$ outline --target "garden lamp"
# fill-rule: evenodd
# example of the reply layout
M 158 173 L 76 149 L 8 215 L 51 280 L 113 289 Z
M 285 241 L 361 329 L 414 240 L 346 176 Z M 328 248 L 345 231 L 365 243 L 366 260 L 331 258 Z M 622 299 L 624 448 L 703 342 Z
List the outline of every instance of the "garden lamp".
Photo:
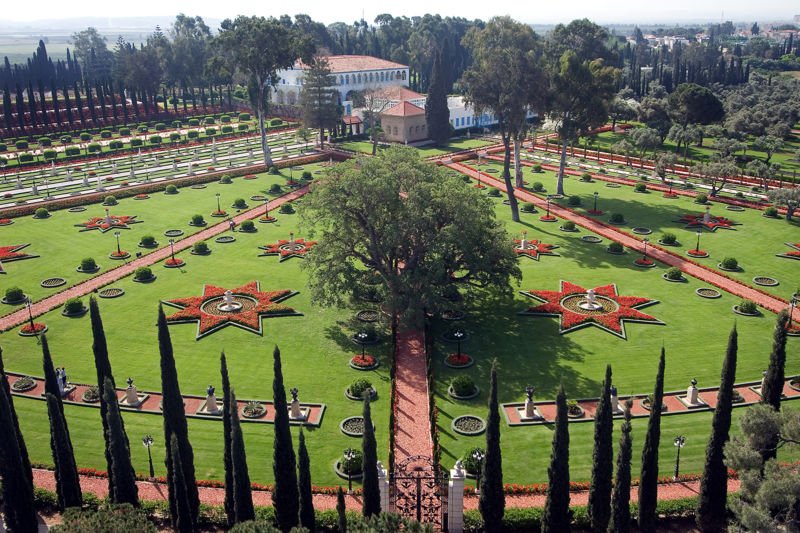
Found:
M 148 453 L 149 467 L 149 473 L 151 479 L 155 478 L 154 472 L 154 468 L 151 451 L 151 446 L 153 445 L 154 441 L 153 437 L 149 433 L 143 437 L 142 441 L 143 445 L 147 448 Z
M 215 193 L 215 194 L 217 202 L 217 213 L 219 213 L 221 212 L 220 199 L 220 194 L 219 192 Z
M 350 463 L 356 456 L 356 452 L 352 448 L 348 448 L 344 451 L 343 456 L 345 460 L 345 467 L 347 475 L 348 481 L 348 494 L 352 494 L 352 471 Z
M 702 232 L 699 228 L 696 232 L 696 238 L 697 236 L 695 251 L 698 252 L 700 251 L 700 239 Z
M 171 258 L 173 265 L 175 261 L 174 252 L 174 239 L 169 239 L 170 246 L 171 252 Z
M 359 343 L 361 344 L 362 348 L 362 357 L 366 356 L 365 355 L 365 349 L 366 341 L 368 337 L 367 333 L 363 331 L 356 333 L 356 338 Z
M 649 239 L 648 238 L 644 238 L 643 241 L 644 246 L 643 249 L 643 260 L 646 261 L 647 261 L 647 247 L 649 243 Z
M 594 199 L 593 212 L 597 213 L 597 202 L 599 194 L 599 192 L 595 191 L 593 194 Z
M 119 256 L 123 255 L 121 254 L 120 243 L 120 235 L 121 235 L 120 231 L 116 231 L 115 230 L 114 235 L 116 239 L 117 251 L 117 255 Z
M 461 342 L 465 336 L 465 335 L 464 331 L 459 329 L 453 332 L 453 338 L 455 338 L 457 342 L 457 352 L 459 356 L 461 355 L 461 351 L 460 346 L 461 346 Z
M 680 458 L 680 453 L 681 449 L 685 446 L 686 440 L 684 436 L 680 435 L 675 438 L 673 443 L 677 450 L 675 467 L 674 476 L 673 480 L 677 480 L 679 476 Z
M 26 297 L 25 304 L 29 314 L 29 320 L 30 324 L 31 332 L 36 333 L 35 325 L 34 322 L 32 314 L 32 303 L 30 297 Z
M 483 461 L 485 457 L 485 452 L 479 449 L 477 449 L 472 453 L 472 457 L 477 464 L 476 494 L 480 492 L 480 484 L 481 476 Z

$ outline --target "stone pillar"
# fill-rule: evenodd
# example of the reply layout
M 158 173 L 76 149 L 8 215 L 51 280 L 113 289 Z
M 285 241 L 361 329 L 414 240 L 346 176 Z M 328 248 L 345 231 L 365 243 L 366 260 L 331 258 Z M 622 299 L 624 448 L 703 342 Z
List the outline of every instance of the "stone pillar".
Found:
M 389 480 L 387 471 L 379 460 L 377 464 L 379 488 L 381 508 L 381 512 L 387 513 L 390 512 L 389 484 Z
M 698 403 L 698 392 L 697 383 L 696 379 L 692 379 L 691 383 L 687 390 L 687 399 L 688 403 L 694 405 Z
M 137 389 L 133 384 L 130 384 L 126 390 L 125 399 L 125 403 L 130 406 L 138 406 L 140 402 L 139 399 Z
M 460 533 L 463 531 L 464 519 L 464 489 L 466 474 L 459 459 L 450 471 L 450 478 L 448 486 L 448 533 Z
M 610 389 L 610 402 L 611 406 L 612 414 L 617 414 L 620 412 L 618 395 L 617 394 L 617 388 L 613 386 Z

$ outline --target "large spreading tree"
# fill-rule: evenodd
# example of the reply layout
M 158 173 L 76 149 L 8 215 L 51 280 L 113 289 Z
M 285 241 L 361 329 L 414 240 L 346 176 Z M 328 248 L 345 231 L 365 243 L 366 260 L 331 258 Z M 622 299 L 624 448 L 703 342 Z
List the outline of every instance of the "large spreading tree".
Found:
M 462 79 L 466 101 L 478 115 L 487 112 L 495 116 L 504 147 L 503 177 L 514 222 L 519 220 L 518 208 L 510 173 L 511 143 L 515 144 L 515 162 L 519 151 L 520 145 L 528 130 L 527 113 L 536 108 L 544 101 L 545 87 L 545 74 L 540 62 L 540 46 L 536 35 L 529 25 L 519 23 L 508 17 L 495 17 L 482 29 L 472 28 L 464 38 L 464 44 L 472 53 L 473 63 L 464 73 Z
M 304 263 L 310 274 L 309 282 L 313 298 L 324 305 L 344 305 L 352 294 L 369 294 L 376 289 L 393 316 L 410 318 L 411 323 L 421 324 L 426 310 L 446 309 L 454 304 L 445 297 L 456 288 L 489 287 L 511 291 L 510 279 L 519 279 L 520 271 L 507 232 L 495 216 L 491 201 L 444 169 L 423 161 L 413 148 L 396 147 L 381 152 L 377 157 L 348 161 L 334 167 L 316 183 L 313 191 L 304 202 L 303 218 L 320 241 Z M 364 268 L 365 263 L 374 267 L 374 272 Z M 379 279 L 380 285 L 373 285 L 374 275 Z

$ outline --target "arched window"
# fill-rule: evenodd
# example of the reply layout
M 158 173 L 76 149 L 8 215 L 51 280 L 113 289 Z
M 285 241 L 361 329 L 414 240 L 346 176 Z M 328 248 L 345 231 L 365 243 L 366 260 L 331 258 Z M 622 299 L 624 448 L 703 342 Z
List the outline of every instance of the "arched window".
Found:
M 397 70 L 396 77 L 398 80 L 401 79 L 401 73 L 402 72 L 398 71 Z
M 369 81 L 370 83 L 373 82 L 373 74 L 371 71 L 368 75 Z
M 385 74 L 384 72 L 380 72 L 380 80 L 381 82 L 385 81 Z
M 390 79 L 393 80 L 395 79 L 395 74 L 396 73 L 392 72 L 390 74 Z
M 394 125 L 393 130 L 394 135 L 398 135 L 398 128 L 395 126 Z
M 402 71 L 402 80 L 406 80 L 406 72 L 404 71 Z
M 350 83 L 350 78 L 348 73 L 345 77 L 345 82 L 348 86 Z
M 361 73 L 358 73 L 357 78 L 357 83 L 360 84 L 361 84 L 362 80 L 361 79 Z
M 344 84 L 344 80 L 343 76 L 339 76 L 339 83 L 340 85 Z

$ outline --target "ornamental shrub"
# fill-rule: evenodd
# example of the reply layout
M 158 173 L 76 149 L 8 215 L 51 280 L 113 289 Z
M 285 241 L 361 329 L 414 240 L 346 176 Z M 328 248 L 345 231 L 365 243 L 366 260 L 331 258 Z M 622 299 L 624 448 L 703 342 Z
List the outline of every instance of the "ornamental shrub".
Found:
M 100 133 L 100 137 L 103 139 L 108 139 L 112 137 L 112 132 L 109 130 L 102 130 Z
M 276 175 L 279 174 L 279 171 L 277 167 L 273 165 L 269 167 L 268 173 L 272 175 Z
M 24 150 L 28 149 L 29 145 L 28 141 L 20 140 L 15 142 L 15 147 L 19 150 Z
M 65 156 L 69 157 L 76 156 L 80 155 L 80 148 L 74 146 L 70 146 L 65 148 Z
M 740 191 L 738 191 L 735 193 L 735 197 L 738 199 L 743 199 L 745 198 L 744 194 Z
M 229 134 L 233 133 L 233 126 L 229 125 L 223 125 L 221 128 L 221 133 L 225 134 Z
M 535 211 L 535 205 L 531 203 L 524 203 L 521 207 L 521 211 L 523 212 L 530 213 Z
M 231 122 L 231 118 L 229 115 L 225 114 L 224 114 L 220 116 L 220 122 L 224 124 L 228 124 Z
M 683 279 L 682 273 L 680 269 L 676 267 L 672 267 L 667 270 L 665 274 L 666 278 L 672 280 L 677 281 Z
M 171 124 L 173 128 L 179 128 L 182 126 L 182 122 L 179 120 L 173 120 Z
M 451 380 L 451 386 L 454 394 L 458 396 L 468 396 L 474 394 L 476 390 L 476 386 L 473 380 L 469 376 L 461 375 Z
M 303 171 L 302 175 L 302 179 L 307 181 L 313 179 L 312 173 L 309 171 Z
M 703 193 L 700 193 L 696 195 L 696 200 L 695 198 L 696 203 L 702 204 L 706 204 L 708 202 L 708 198 L 707 194 Z
M 146 247 L 149 246 L 155 246 L 156 244 L 156 240 L 154 236 L 150 235 L 146 235 L 141 238 L 140 243 L 142 245 Z
M 114 205 L 117 205 L 117 200 L 114 195 L 109 195 L 104 198 L 103 206 L 104 205 L 110 206 Z
M 191 217 L 191 221 L 192 225 L 198 226 L 202 226 L 206 224 L 205 223 L 203 215 L 199 214 L 196 214 Z
M 238 120 L 241 121 L 248 121 L 251 119 L 251 115 L 248 113 L 240 113 L 238 116 Z
M 768 217 L 773 217 L 773 218 L 778 216 L 778 212 L 777 208 L 773 207 L 769 207 L 764 210 L 764 215 Z
M 543 171 L 542 168 L 541 164 L 534 164 L 532 168 L 533 172 L 537 173 L 541 173 Z
M 180 141 L 181 137 L 181 134 L 176 132 L 173 132 L 169 134 L 169 140 L 172 142 L 176 142 Z
M 155 130 L 158 131 L 164 131 L 166 128 L 166 124 L 162 123 L 156 123 L 155 126 Z
M 18 302 L 24 299 L 25 296 L 22 289 L 18 287 L 14 286 L 15 287 L 10 287 L 6 289 L 5 294 L 5 300 L 9 302 Z
M 247 221 L 243 221 L 240 225 L 240 231 L 247 232 L 253 231 L 255 229 L 255 225 L 253 221 L 251 220 L 245 220 Z
M 199 119 L 194 118 L 190 118 L 188 121 L 188 125 L 191 127 L 194 127 L 199 126 L 200 122 Z
M 162 142 L 162 137 L 159 135 L 154 135 L 149 137 L 149 143 L 155 145 L 161 144 Z
M 52 150 L 50 149 L 48 150 L 44 150 L 43 152 L 43 156 L 45 160 L 51 161 L 56 159 L 57 158 L 57 154 L 56 150 Z
M 567 231 L 573 231 L 577 228 L 576 227 L 575 223 L 571 221 L 566 221 L 562 224 L 561 228 Z
M 362 467 L 363 455 L 361 450 L 350 448 L 350 459 L 343 455 L 340 460 L 340 470 L 345 474 L 349 474 L 354 475 L 362 472 Z
M 148 128 L 146 125 L 142 125 L 138 127 L 137 130 L 140 133 L 146 133 L 148 132 Z
M 6 144 L 4 143 L 0 143 L 0 152 L 6 152 L 7 150 L 8 149 Z
M 212 136 L 216 135 L 217 131 L 216 128 L 210 127 L 205 129 L 205 135 L 208 136 Z
M 97 264 L 95 260 L 89 257 L 90 258 L 85 258 L 81 260 L 80 265 L 81 270 L 86 271 L 92 271 L 97 269 Z
M 151 268 L 147 267 L 140 267 L 135 270 L 134 279 L 141 281 L 151 279 L 153 276 Z
M 130 128 L 126 127 L 123 127 L 119 129 L 119 132 L 120 136 L 129 136 L 131 132 Z
M 249 127 L 249 125 L 244 123 L 241 123 L 237 125 L 237 130 L 241 132 L 243 132 L 248 131 Z
M 642 193 L 646 192 L 647 188 L 646 184 L 642 183 L 637 183 L 634 188 L 635 192 Z
M 271 185 L 268 191 L 271 194 L 281 194 L 282 192 L 282 188 L 280 184 L 276 183 Z
M 610 222 L 620 224 L 625 222 L 624 214 L 620 213 L 612 213 L 610 216 Z
M 462 465 L 467 472 L 472 475 L 478 475 L 481 465 L 476 459 L 475 455 L 479 454 L 484 458 L 486 454 L 485 448 L 481 447 L 475 447 L 468 450 L 462 457 Z
M 743 313 L 753 314 L 757 312 L 757 305 L 751 300 L 745 299 L 740 302 L 738 306 L 738 310 Z
M 27 163 L 32 162 L 34 158 L 33 154 L 25 152 L 26 153 L 23 153 L 19 154 L 18 159 L 20 163 Z
M 130 143 L 131 147 L 140 147 L 144 144 L 143 143 L 142 139 L 138 138 L 132 138 L 131 140 L 130 138 Z
M 500 197 L 501 195 L 500 189 L 492 188 L 488 191 L 487 195 L 491 197 Z
M 79 137 L 82 142 L 87 142 L 91 140 L 92 139 L 92 135 L 91 134 L 86 132 L 81 132 L 83 133 L 80 133 Z
M 178 192 L 178 190 L 176 186 L 171 184 L 169 185 L 167 185 L 167 187 L 165 189 L 166 194 L 177 194 Z
M 34 214 L 34 218 L 42 219 L 45 218 L 49 217 L 49 212 L 47 208 L 37 208 Z
M 216 120 L 215 117 L 211 116 L 206 116 L 205 119 L 206 124 L 215 124 Z
M 667 245 L 673 245 L 677 242 L 677 238 L 676 235 L 670 232 L 667 232 L 663 233 L 660 239 L 660 243 Z
M 269 125 L 272 127 L 274 127 L 282 125 L 283 123 L 282 119 L 278 118 L 273 118 L 272 120 L 271 118 Z
M 580 206 L 581 204 L 581 199 L 579 196 L 573 195 L 568 198 L 568 205 L 574 207 Z
M 201 255 L 207 254 L 209 252 L 209 248 L 207 243 L 203 241 L 201 241 L 194 244 L 192 249 L 193 253 Z
M 590 173 L 586 172 L 584 172 L 581 176 L 580 180 L 584 182 L 590 182 L 592 181 L 592 177 Z
M 236 198 L 233 203 L 233 207 L 239 209 L 243 209 L 247 207 L 247 205 L 244 199 L 242 198 Z
M 369 380 L 362 378 L 353 381 L 350 385 L 348 389 L 350 395 L 358 398 L 362 398 L 364 393 L 368 390 L 372 388 L 372 384 Z
M 196 130 L 191 130 L 187 132 L 187 138 L 190 139 L 197 139 L 199 136 L 199 132 Z
M 220 178 L 219 183 L 224 184 L 231 184 L 232 182 L 232 178 L 228 174 L 224 175 Z
M 124 145 L 122 141 L 116 140 L 112 141 L 110 141 L 108 145 L 110 149 L 114 150 L 118 150 L 123 148 Z
M 291 214 L 295 213 L 295 210 L 291 203 L 285 203 L 280 206 L 279 211 L 282 214 Z
M 48 147 L 52 145 L 52 140 L 48 137 L 42 137 L 37 140 L 38 144 L 42 147 Z
M 733 257 L 725 257 L 721 263 L 722 267 L 729 270 L 737 270 L 739 267 L 738 260 Z
M 64 309 L 67 314 L 76 314 L 82 312 L 84 308 L 83 302 L 80 298 L 74 297 L 68 299 L 65 303 Z
M 537 181 L 538 182 L 534 182 L 532 186 L 534 192 L 542 192 L 544 189 L 544 187 L 542 183 Z
M 622 253 L 623 251 L 623 246 L 621 243 L 615 242 L 611 242 L 608 247 L 608 250 L 613 253 Z

